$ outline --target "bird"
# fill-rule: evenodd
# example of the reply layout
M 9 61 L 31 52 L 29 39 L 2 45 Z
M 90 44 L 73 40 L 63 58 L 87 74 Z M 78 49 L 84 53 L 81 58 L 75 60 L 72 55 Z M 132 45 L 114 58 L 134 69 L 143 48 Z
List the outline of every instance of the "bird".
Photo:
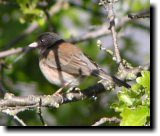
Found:
M 67 86 L 73 88 L 79 86 L 85 77 L 92 76 L 96 77 L 106 82 L 106 84 L 110 87 L 112 87 L 116 85 L 123 86 L 124 86 L 128 88 L 131 86 L 126 83 L 117 78 L 118 77 L 111 76 L 107 73 L 96 63 L 90 58 L 79 48 L 75 45 L 62 39 L 58 34 L 51 32 L 47 32 L 43 33 L 38 37 L 36 41 L 28 45 L 31 48 L 38 48 L 40 51 L 39 62 L 39 66 L 41 71 L 47 80 L 52 84 L 56 85 L 60 87 L 64 87 Z

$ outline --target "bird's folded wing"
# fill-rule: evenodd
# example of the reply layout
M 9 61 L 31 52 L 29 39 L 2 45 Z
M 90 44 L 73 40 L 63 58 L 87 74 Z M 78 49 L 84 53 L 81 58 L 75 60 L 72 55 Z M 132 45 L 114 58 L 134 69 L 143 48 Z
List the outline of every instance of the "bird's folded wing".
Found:
M 95 70 L 98 68 L 87 58 L 89 57 L 86 57 L 81 51 L 77 51 L 77 49 L 75 53 L 74 49 L 72 52 L 62 52 L 60 49 L 58 52 L 54 50 L 51 55 L 47 55 L 51 57 L 47 57 L 46 63 L 48 66 L 60 69 L 65 72 L 76 75 L 80 75 L 85 76 L 91 75 L 91 71 L 92 73 L 94 69 Z

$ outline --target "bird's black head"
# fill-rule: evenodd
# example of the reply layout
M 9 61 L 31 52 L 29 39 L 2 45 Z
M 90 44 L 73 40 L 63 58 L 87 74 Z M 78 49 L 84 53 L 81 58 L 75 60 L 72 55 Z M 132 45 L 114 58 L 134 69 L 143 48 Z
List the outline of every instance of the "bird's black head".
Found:
M 50 47 L 57 43 L 58 41 L 62 41 L 62 38 L 58 35 L 55 33 L 50 32 L 46 32 L 42 34 L 38 37 L 37 41 L 29 45 L 31 47 L 35 47 L 42 48 L 42 49 Z
M 39 46 L 43 48 L 44 47 L 49 47 L 55 44 L 57 41 L 62 40 L 60 36 L 55 33 L 47 32 L 45 33 L 44 33 L 39 36 L 37 41 Z

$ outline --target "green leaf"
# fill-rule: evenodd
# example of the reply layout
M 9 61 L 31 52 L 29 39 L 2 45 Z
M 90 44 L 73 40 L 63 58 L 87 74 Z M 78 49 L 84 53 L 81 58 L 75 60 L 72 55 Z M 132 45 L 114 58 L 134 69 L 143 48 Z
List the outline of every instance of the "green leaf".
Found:
M 129 89 L 123 88 L 122 89 L 118 94 L 118 102 L 112 104 L 112 106 L 111 106 L 116 112 L 120 112 L 120 115 L 122 118 L 120 125 L 123 126 L 143 126 L 149 123 L 149 120 L 147 120 L 150 115 L 150 72 L 148 71 L 142 71 L 141 74 L 142 76 L 137 78 L 136 81 L 138 83 L 131 85 L 133 86 Z
M 149 117 L 150 112 L 148 107 L 146 106 L 142 106 L 140 107 L 135 108 L 137 109 L 126 108 L 121 112 L 120 116 L 122 117 L 122 122 L 121 120 L 120 126 L 140 126 L 145 125 L 145 124 L 147 120 L 148 115 Z
M 20 9 L 22 12 L 22 14 L 20 20 L 21 23 L 31 22 L 35 21 L 38 22 L 39 25 L 42 26 L 44 25 L 45 15 L 44 11 L 41 9 L 37 7 L 38 1 L 39 0 L 17 0 L 17 2 L 19 5 Z
M 150 90 L 150 72 L 148 71 L 143 71 L 141 72 L 142 76 L 143 77 L 138 77 L 136 80 L 137 83 L 141 85 L 148 90 Z
M 119 100 L 125 103 L 126 105 L 131 106 L 132 105 L 134 100 L 126 93 L 128 92 L 124 92 L 123 90 L 123 92 L 118 94 Z

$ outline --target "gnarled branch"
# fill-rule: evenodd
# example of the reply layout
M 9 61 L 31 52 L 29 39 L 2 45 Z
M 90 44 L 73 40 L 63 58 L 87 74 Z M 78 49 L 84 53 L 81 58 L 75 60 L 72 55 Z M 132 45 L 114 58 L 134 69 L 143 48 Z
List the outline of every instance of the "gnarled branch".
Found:
M 39 95 L 20 96 L 14 96 L 13 94 L 7 93 L 4 98 L 0 100 L 0 111 L 11 115 L 15 115 L 20 112 L 26 110 L 38 108 L 39 106 L 40 100 L 41 102 L 41 107 L 48 107 L 57 108 L 61 105 L 67 103 L 83 100 L 90 97 L 95 96 L 101 93 L 106 91 L 104 86 L 100 83 L 97 84 L 81 91 L 65 93 L 59 94 L 47 95 L 43 95 L 37 96 Z

